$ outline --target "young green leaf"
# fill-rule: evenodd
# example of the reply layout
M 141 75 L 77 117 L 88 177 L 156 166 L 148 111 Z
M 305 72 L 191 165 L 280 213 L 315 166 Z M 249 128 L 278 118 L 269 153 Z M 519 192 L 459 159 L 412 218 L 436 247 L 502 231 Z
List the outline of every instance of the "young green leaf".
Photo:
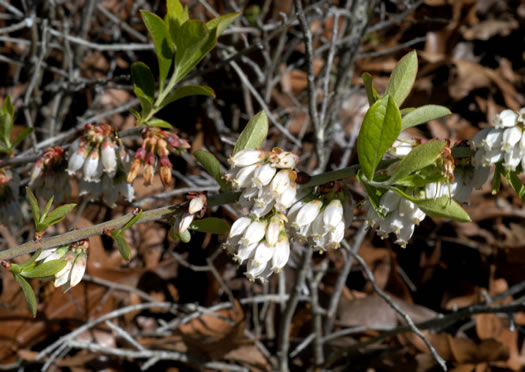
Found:
M 209 217 L 193 221 L 189 228 L 196 231 L 215 234 L 225 234 L 229 232 L 230 226 L 223 220 L 219 218 L 215 217 Z
M 142 216 L 143 212 L 141 208 L 138 213 L 131 218 L 120 230 L 122 232 L 128 229 L 138 222 Z
M 398 108 L 393 99 L 388 95 L 377 100 L 369 109 L 364 118 L 357 142 L 358 157 L 361 168 L 364 174 L 369 180 L 373 179 L 374 173 L 385 152 L 390 148 L 399 135 L 401 128 L 401 116 Z
M 37 307 L 37 303 L 35 295 L 31 286 L 23 277 L 18 274 L 13 274 L 15 279 L 20 285 L 22 289 L 30 310 L 34 318 L 36 315 Z
M 114 240 L 121 255 L 124 260 L 129 260 L 131 255 L 131 250 L 121 231 L 119 230 L 115 230 L 117 231 L 113 231 L 111 235 Z
M 501 185 L 501 176 L 505 174 L 503 167 L 501 163 L 497 163 L 495 169 L 492 181 L 491 189 L 491 193 L 494 195 L 498 193 L 500 191 Z
M 187 20 L 172 37 L 176 47 L 176 62 L 173 80 L 178 82 L 191 71 L 200 60 L 215 46 L 216 40 L 215 30 L 209 31 L 203 22 L 196 20 Z
M 525 187 L 517 175 L 517 172 L 513 171 L 506 176 L 507 180 L 511 186 L 518 195 L 521 200 L 525 200 Z
M 415 172 L 433 164 L 440 155 L 446 145 L 446 141 L 432 140 L 419 145 L 412 149 L 412 150 L 406 157 L 402 159 L 390 178 L 387 182 L 389 183 L 393 183 L 406 177 Z
M 132 78 L 135 86 L 134 90 L 137 96 L 145 98 L 151 103 L 154 101 L 155 89 L 155 79 L 151 71 L 147 65 L 141 62 L 136 62 L 132 64 L 131 70 Z
M 12 117 L 14 116 L 14 108 L 12 104 L 10 96 L 6 96 L 4 100 L 3 107 L 3 112 L 8 115 Z
M 27 136 L 33 132 L 33 128 L 24 128 L 18 135 L 15 139 L 12 144 L 12 148 L 14 148 L 18 146 Z
M 10 138 L 13 127 L 13 120 L 12 116 L 7 113 L 2 113 L 4 114 L 0 114 L 0 139 L 6 146 L 10 148 L 11 146 Z
M 26 198 L 32 210 L 35 226 L 40 222 L 40 211 L 37 199 L 36 198 L 29 187 L 27 185 L 26 187 Z
M 158 61 L 159 69 L 159 78 L 160 90 L 162 90 L 172 64 L 174 53 L 174 47 L 171 40 L 166 23 L 161 18 L 154 14 L 141 9 L 141 15 L 153 41 Z M 151 81 L 154 85 L 154 80 Z
M 232 155 L 235 155 L 239 151 L 247 149 L 259 149 L 263 145 L 268 133 L 269 126 L 268 123 L 268 119 L 264 110 L 262 110 L 254 116 L 248 123 L 240 135 L 235 145 Z
M 398 107 L 400 107 L 410 92 L 416 77 L 418 68 L 417 53 L 414 51 L 410 52 L 401 59 L 396 66 L 390 77 L 385 95 L 390 95 L 395 101 Z
M 367 193 L 370 202 L 373 208 L 377 210 L 379 205 L 380 200 L 382 195 L 381 191 L 377 188 L 369 184 L 364 180 L 362 178 L 362 173 L 359 169 L 356 176 L 359 181 L 364 187 Z
M 66 260 L 58 259 L 48 261 L 29 269 L 23 270 L 20 274 L 28 278 L 44 278 L 48 277 L 53 276 L 61 270 L 66 266 L 67 262 Z
M 193 155 L 212 177 L 218 182 L 221 187 L 221 190 L 228 190 L 228 184 L 224 179 L 222 175 L 219 161 L 215 157 L 214 155 L 206 151 L 199 150 L 195 152 L 194 151 Z
M 32 257 L 21 264 L 18 266 L 22 269 L 24 269 L 32 265 L 36 260 L 43 250 L 44 249 L 40 248 L 32 255 Z
M 48 225 L 49 226 L 57 223 L 61 221 L 65 216 L 67 214 L 74 208 L 76 207 L 76 204 L 72 203 L 71 204 L 67 204 L 60 206 L 52 211 L 45 219 L 43 223 Z
M 213 30 L 214 28 L 218 29 L 216 34 L 218 38 L 219 37 L 229 25 L 235 21 L 240 15 L 240 13 L 230 13 L 213 19 L 207 22 L 206 25 L 209 30 Z
M 178 21 L 179 24 L 181 25 L 188 20 L 188 11 L 187 7 L 183 7 L 179 0 L 167 0 L 167 7 L 168 17 Z
M 368 72 L 367 74 L 366 72 L 362 74 L 362 77 L 367 95 L 368 101 L 370 105 L 370 106 L 374 104 L 378 98 L 378 95 L 376 91 L 373 86 L 373 81 L 372 77 Z
M 423 123 L 446 116 L 451 114 L 451 111 L 447 108 L 443 106 L 437 105 L 425 105 L 418 108 L 414 109 L 405 115 L 402 119 L 402 130 L 412 127 L 416 126 Z
M 39 223 L 42 223 L 46 218 L 52 205 L 53 199 L 54 201 L 54 196 L 51 196 L 51 197 L 46 205 L 46 206 L 42 214 L 41 214 Z
M 173 129 L 173 126 L 169 123 L 161 119 L 155 118 L 150 120 L 147 123 L 148 126 L 157 127 L 167 129 Z
M 210 96 L 208 97 L 216 98 L 215 93 L 213 89 L 207 86 L 193 85 L 186 85 L 177 88 L 170 92 L 170 94 L 160 103 L 160 108 L 164 107 L 173 102 L 182 98 L 190 96 L 199 95 Z
M 435 199 L 412 199 L 413 202 L 430 217 L 443 218 L 448 218 L 456 220 L 462 222 L 469 222 L 471 221 L 470 217 L 467 212 L 463 209 L 461 205 L 454 200 L 447 196 L 443 196 Z

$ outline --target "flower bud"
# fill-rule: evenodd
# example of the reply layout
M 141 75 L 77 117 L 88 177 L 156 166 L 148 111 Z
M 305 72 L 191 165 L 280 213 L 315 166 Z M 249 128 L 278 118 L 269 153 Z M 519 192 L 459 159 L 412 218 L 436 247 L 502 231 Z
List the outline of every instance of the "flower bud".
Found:
M 280 215 L 275 215 L 270 218 L 270 221 L 266 230 L 266 242 L 271 246 L 273 246 L 277 243 L 279 236 L 281 228 L 281 220 L 279 216 Z
M 94 183 L 100 182 L 100 179 L 103 173 L 103 168 L 101 163 L 99 157 L 98 149 L 95 148 L 89 155 L 84 164 L 83 169 L 83 175 L 84 175 L 83 179 L 87 182 L 96 182 Z
M 105 172 L 109 174 L 114 174 L 117 167 L 117 163 L 116 150 L 114 142 L 107 136 L 101 146 L 101 159 L 103 167 Z
M 142 160 L 138 158 L 135 158 L 132 164 L 127 176 L 126 181 L 128 184 L 132 183 L 137 176 L 141 166 L 142 162 Z
M 273 155 L 271 159 L 272 163 L 272 166 L 276 168 L 287 168 L 291 169 L 295 167 L 297 165 L 299 158 L 297 155 L 291 152 L 286 152 L 284 151 L 274 156 Z
M 180 223 L 179 224 L 179 234 L 182 233 L 188 229 L 194 218 L 194 215 L 192 214 L 188 214 L 186 213 L 181 219 Z
M 81 169 L 84 164 L 89 153 L 89 149 L 83 143 L 81 145 L 79 141 L 75 141 L 72 146 L 72 150 L 70 159 L 69 159 L 67 171 L 69 175 L 73 175 L 79 170 Z
M 83 277 L 86 270 L 87 262 L 87 258 L 86 254 L 79 254 L 76 258 L 74 263 L 71 269 L 70 280 L 70 286 L 73 287 L 77 285 L 81 280 Z
M 149 185 L 152 183 L 154 174 L 154 170 L 153 165 L 149 164 L 146 164 L 144 167 L 144 183 L 145 185 Z
M 205 205 L 206 200 L 206 196 L 203 194 L 199 194 L 199 195 L 193 198 L 189 203 L 188 212 L 191 214 L 195 214 L 201 211 L 202 209 Z
M 322 216 L 323 222 L 326 227 L 328 231 L 333 231 L 338 224 L 342 221 L 343 217 L 343 207 L 341 201 L 338 199 L 333 199 L 325 209 Z

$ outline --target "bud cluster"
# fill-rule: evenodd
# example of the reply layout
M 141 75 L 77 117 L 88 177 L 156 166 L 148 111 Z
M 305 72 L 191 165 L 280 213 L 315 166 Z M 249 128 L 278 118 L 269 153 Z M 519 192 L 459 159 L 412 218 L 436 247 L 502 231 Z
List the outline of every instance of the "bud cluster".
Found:
M 327 193 L 319 193 L 320 187 L 317 192 L 294 204 L 290 209 L 288 213 L 288 224 L 294 240 L 302 243 L 308 241 L 313 245 L 315 250 L 322 252 L 328 249 L 335 248 L 339 248 L 341 240 L 342 242 L 346 228 L 351 224 L 353 217 L 353 210 L 352 199 L 349 193 L 331 191 Z
M 523 133 L 525 125 L 525 108 L 521 108 L 518 114 L 512 110 L 507 109 L 498 114 L 494 121 L 494 127 L 489 127 L 482 130 L 471 139 L 470 143 L 472 149 L 476 151 L 473 161 L 473 165 L 477 167 L 488 167 L 503 160 L 503 166 L 506 170 L 513 171 L 521 164 L 523 170 L 525 167 L 525 137 Z
M 141 146 L 135 153 L 133 162 L 127 176 L 127 182 L 132 183 L 139 173 L 142 166 L 144 166 L 144 184 L 148 185 L 152 183 L 155 169 L 158 165 L 160 169 L 159 172 L 161 181 L 165 186 L 170 185 L 172 180 L 172 164 L 168 157 L 170 153 L 179 154 L 186 151 L 190 146 L 186 140 L 178 137 L 176 133 L 155 127 L 146 127 L 142 134 L 143 142 Z
M 36 195 L 40 198 L 48 200 L 53 196 L 55 203 L 59 204 L 63 201 L 65 197 L 71 193 L 71 187 L 69 183 L 69 178 L 65 170 L 66 166 L 65 152 L 63 148 L 55 146 L 45 151 L 35 164 L 30 175 L 29 186 L 33 188 Z
M 83 277 L 86 270 L 87 262 L 87 251 L 89 247 L 88 240 L 81 240 L 70 245 L 72 246 L 63 246 L 49 250 L 43 251 L 38 257 L 36 261 L 38 262 L 43 261 L 43 263 L 53 260 L 61 259 L 66 261 L 64 268 L 55 274 L 54 286 L 57 287 L 62 286 L 64 292 L 77 285 Z
M 240 151 L 230 158 L 231 168 L 225 177 L 231 183 L 234 190 L 242 192 L 239 201 L 242 207 L 249 208 L 252 216 L 259 218 L 264 216 L 274 209 L 278 212 L 285 212 L 293 203 L 296 197 L 297 187 L 295 182 L 297 175 L 294 169 L 298 161 L 298 155 L 275 148 L 270 152 L 259 150 L 244 150 Z
M 234 259 L 240 264 L 247 262 L 247 270 L 245 274 L 251 281 L 258 279 L 264 282 L 273 272 L 279 272 L 286 264 L 289 258 L 290 252 L 290 245 L 287 233 L 284 228 L 284 223 L 287 219 L 281 214 L 277 213 L 262 219 L 247 217 L 241 217 L 234 222 L 231 228 L 228 238 L 222 247 L 230 253 L 234 255 Z

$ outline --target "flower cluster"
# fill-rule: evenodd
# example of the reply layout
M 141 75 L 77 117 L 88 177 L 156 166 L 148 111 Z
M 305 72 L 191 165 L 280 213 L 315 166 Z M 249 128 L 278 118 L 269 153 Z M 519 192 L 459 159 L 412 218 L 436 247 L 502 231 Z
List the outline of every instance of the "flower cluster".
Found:
M 48 200 L 53 196 L 55 203 L 60 204 L 71 192 L 71 188 L 68 175 L 65 170 L 66 166 L 65 152 L 63 148 L 55 146 L 45 151 L 35 164 L 30 175 L 29 186 L 35 190 L 35 194 L 40 198 Z
M 207 202 L 206 193 L 190 193 L 187 197 L 190 201 L 189 203 L 187 212 L 177 221 L 178 231 L 179 234 L 184 233 L 188 228 L 191 224 L 196 214 L 198 214 L 201 218 L 203 217 L 207 207 Z
M 0 168 L 0 222 L 6 226 L 10 227 L 23 221 L 23 217 L 20 206 L 18 202 L 20 181 L 17 174 L 6 168 Z
M 322 252 L 328 249 L 335 248 L 339 248 L 340 243 L 343 239 L 346 228 L 352 221 L 353 215 L 353 208 L 351 198 L 349 194 L 339 193 L 329 193 L 325 195 L 318 193 L 309 197 L 310 201 L 299 201 L 292 206 L 287 215 L 289 228 L 293 235 L 294 240 L 302 243 L 308 241 L 313 245 L 315 250 Z
M 37 262 L 41 261 L 46 262 L 53 260 L 61 259 L 66 261 L 66 264 L 62 270 L 55 274 L 54 286 L 57 287 L 62 286 L 63 290 L 66 291 L 75 286 L 80 282 L 84 275 L 87 264 L 87 252 L 89 245 L 87 239 L 74 243 L 70 246 L 63 246 L 42 252 L 37 258 Z
M 147 186 L 152 183 L 155 169 L 158 165 L 160 168 L 159 172 L 161 181 L 165 186 L 171 184 L 172 178 L 172 164 L 168 157 L 170 153 L 180 154 L 190 148 L 189 143 L 184 139 L 178 137 L 176 133 L 155 127 L 146 127 L 142 133 L 143 141 L 142 145 L 135 153 L 133 162 L 127 176 L 127 182 L 132 183 L 137 176 L 142 166 L 144 166 L 144 182 Z
M 515 171 L 520 164 L 525 170 L 525 137 L 523 133 L 525 126 L 525 108 L 521 108 L 519 114 L 509 109 L 503 111 L 497 115 L 494 121 L 494 127 L 489 127 L 482 130 L 471 139 L 470 143 L 472 149 L 476 151 L 473 161 L 473 165 L 477 167 L 487 167 L 503 160 L 503 166 L 506 170 Z
M 240 264 L 247 262 L 247 270 L 245 274 L 251 281 L 258 279 L 264 281 L 274 272 L 279 272 L 286 264 L 289 258 L 290 252 L 290 245 L 287 233 L 284 228 L 285 217 L 281 214 L 277 213 L 263 219 L 259 219 L 248 217 L 242 217 L 236 220 L 232 226 L 227 241 L 222 245 L 229 253 L 234 255 L 234 259 Z
M 291 206 L 295 200 L 297 188 L 295 180 L 297 176 L 294 169 L 298 161 L 298 155 L 276 148 L 270 152 L 259 150 L 244 150 L 240 151 L 230 158 L 231 168 L 225 177 L 231 183 L 234 190 L 242 192 L 239 201 L 242 207 L 249 208 L 252 216 L 259 218 L 264 216 L 274 209 L 278 212 L 283 212 Z

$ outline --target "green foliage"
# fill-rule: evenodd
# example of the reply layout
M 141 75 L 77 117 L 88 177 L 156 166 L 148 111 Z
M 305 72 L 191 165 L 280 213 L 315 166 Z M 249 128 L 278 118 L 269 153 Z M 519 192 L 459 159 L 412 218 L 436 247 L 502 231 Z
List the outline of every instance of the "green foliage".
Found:
M 215 217 L 209 217 L 193 221 L 189 228 L 196 231 L 215 234 L 225 234 L 229 232 L 230 226 L 223 219 Z
M 269 126 L 267 117 L 265 112 L 262 110 L 252 118 L 248 123 L 240 135 L 234 147 L 232 155 L 234 155 L 238 152 L 242 150 L 249 149 L 259 149 L 263 145 L 268 133 Z
M 506 178 L 509 184 L 518 195 L 521 200 L 525 200 L 525 187 L 519 178 L 517 172 L 513 171 L 510 171 L 506 176 Z
M 66 260 L 56 259 L 55 260 L 51 260 L 35 266 L 32 265 L 25 269 L 20 272 L 21 275 L 28 278 L 44 278 L 48 277 L 53 276 L 62 270 L 66 266 L 67 262 Z
M 388 84 L 385 95 L 390 95 L 394 100 L 398 107 L 400 107 L 410 92 L 414 83 L 417 74 L 418 64 L 417 55 L 414 50 L 406 55 L 399 61 L 391 75 Z
M 11 143 L 11 136 L 14 125 L 14 108 L 12 104 L 9 96 L 5 96 L 4 103 L 2 108 L 0 111 L 0 152 L 8 155 L 12 155 L 15 149 L 33 130 L 32 128 L 26 128 L 20 132 L 16 138 Z
M 376 90 L 374 89 L 372 76 L 368 73 L 366 73 L 366 72 L 362 74 L 362 77 L 367 95 L 368 101 L 371 107 L 378 99 L 378 94 Z
M 417 146 L 405 157 L 401 161 L 393 173 L 387 183 L 393 184 L 417 171 L 418 171 L 433 164 L 441 154 L 446 145 L 446 141 L 432 140 Z
M 111 231 L 111 235 L 121 255 L 124 260 L 129 260 L 131 256 L 131 250 L 124 236 L 124 231 L 130 228 L 139 221 L 142 216 L 143 212 L 142 210 L 139 210 L 122 228 Z
M 202 95 L 215 97 L 213 90 L 209 87 L 194 85 L 176 87 L 182 80 L 215 46 L 218 38 L 222 33 L 239 15 L 238 13 L 227 14 L 211 20 L 207 23 L 197 20 L 189 20 L 187 7 L 183 7 L 179 0 L 167 0 L 167 13 L 164 19 L 152 13 L 142 10 L 141 15 L 154 44 L 159 68 L 159 88 L 157 96 L 155 92 L 155 80 L 151 70 L 144 64 L 139 62 L 132 65 L 132 75 L 135 86 L 134 90 L 141 104 L 142 109 L 140 113 L 133 111 L 138 120 L 137 125 L 151 125 L 154 115 L 165 106 L 179 99 L 193 95 Z
M 37 303 L 35 295 L 33 290 L 30 284 L 19 274 L 13 273 L 13 275 L 15 279 L 20 285 L 23 291 L 26 301 L 31 312 L 34 318 L 36 315 L 37 307 Z
M 220 186 L 222 191 L 230 191 L 230 187 L 223 177 L 221 170 L 219 161 L 215 157 L 214 155 L 209 152 L 201 150 L 197 150 L 193 155 L 212 177 L 218 182 Z
M 49 200 L 42 214 L 40 212 L 39 204 L 35 196 L 29 187 L 26 187 L 26 198 L 32 210 L 33 217 L 37 233 L 40 233 L 44 231 L 50 226 L 55 224 L 63 220 L 63 219 L 72 209 L 76 207 L 74 203 L 62 205 L 50 212 L 50 210 L 54 197 Z
M 444 106 L 436 105 L 426 105 L 410 110 L 402 119 L 402 130 L 412 127 L 416 126 L 423 123 L 446 116 L 451 114 L 450 110 Z
M 401 130 L 401 114 L 396 104 L 392 98 L 388 95 L 377 100 L 370 108 L 366 114 L 358 137 L 357 144 L 358 156 L 362 171 L 368 180 L 373 180 L 374 173 L 379 163 L 386 152 L 392 145 L 399 135 Z

